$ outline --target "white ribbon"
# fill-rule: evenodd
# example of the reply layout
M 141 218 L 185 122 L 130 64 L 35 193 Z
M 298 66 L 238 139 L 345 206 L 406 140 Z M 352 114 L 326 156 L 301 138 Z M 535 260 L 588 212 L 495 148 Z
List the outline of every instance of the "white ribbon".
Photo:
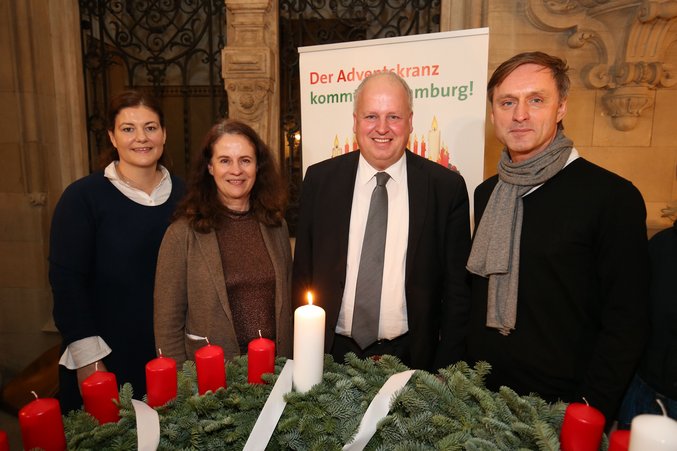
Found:
M 264 450 L 267 446 L 286 405 L 284 395 L 292 390 L 293 360 L 289 359 L 286 362 L 269 396 L 260 413 L 244 447 L 242 451 L 255 451 Z
M 362 451 L 376 432 L 378 422 L 386 416 L 390 409 L 390 401 L 395 392 L 404 387 L 416 370 L 408 370 L 391 376 L 381 388 L 368 407 L 361 421 L 356 435 L 351 441 L 343 447 L 343 451 Z
M 269 396 L 260 413 L 244 447 L 242 451 L 254 451 L 265 450 L 272 436 L 286 405 L 284 395 L 292 390 L 293 360 L 289 359 L 285 364 Z M 375 433 L 378 422 L 388 414 L 392 397 L 396 392 L 404 387 L 416 370 L 408 370 L 391 376 L 381 388 L 368 407 L 361 421 L 356 434 L 352 441 L 343 447 L 343 451 L 359 451 L 363 450 Z M 131 399 L 136 417 L 137 441 L 139 451 L 156 451 L 160 440 L 160 425 L 158 412 L 140 400 Z
M 208 345 L 209 343 L 209 341 L 207 337 L 200 336 L 192 334 L 186 333 L 186 335 L 190 340 L 197 341 L 207 341 Z
M 158 447 L 160 439 L 160 427 L 159 416 L 156 410 L 155 410 L 142 401 L 131 399 L 134 408 L 136 417 L 137 445 L 139 451 L 155 451 Z

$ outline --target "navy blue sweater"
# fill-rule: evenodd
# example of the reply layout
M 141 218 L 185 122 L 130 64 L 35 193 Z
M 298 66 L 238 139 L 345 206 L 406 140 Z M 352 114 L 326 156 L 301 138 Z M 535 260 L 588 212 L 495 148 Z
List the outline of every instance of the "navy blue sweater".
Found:
M 113 351 L 104 360 L 107 369 L 115 373 L 119 385 L 129 381 L 134 388 L 135 398 L 141 398 L 145 392 L 144 365 L 155 356 L 153 328 L 153 291 L 158 249 L 175 207 L 184 192 L 184 184 L 172 176 L 172 194 L 164 204 L 157 206 L 146 206 L 135 203 L 122 194 L 100 171 L 74 182 L 65 190 L 54 211 L 50 237 L 49 276 L 54 298 L 54 315 L 55 323 L 62 335 L 64 348 L 74 341 L 91 336 L 101 336 Z M 63 412 L 79 408 L 81 404 L 74 372 L 60 367 L 60 395 Z

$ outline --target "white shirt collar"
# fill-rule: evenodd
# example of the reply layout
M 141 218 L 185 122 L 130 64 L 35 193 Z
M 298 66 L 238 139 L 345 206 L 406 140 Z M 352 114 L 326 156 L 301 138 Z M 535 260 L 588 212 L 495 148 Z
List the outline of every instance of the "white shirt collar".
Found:
M 155 206 L 163 204 L 170 196 L 172 188 L 172 184 L 169 171 L 162 165 L 158 166 L 162 174 L 162 177 L 159 183 L 154 189 L 150 195 L 143 191 L 132 186 L 119 177 L 116 167 L 119 162 L 117 160 L 110 163 L 104 170 L 104 176 L 109 179 L 114 186 L 124 195 L 136 203 L 147 206 Z
M 580 156 L 576 149 L 572 147 L 570 154 L 565 164 L 562 169 L 566 167 L 571 163 L 580 157 Z M 539 184 L 530 189 L 527 193 L 526 193 L 521 197 L 524 197 L 530 194 L 542 186 L 544 184 Z
M 406 151 L 397 161 L 383 171 L 373 168 L 360 153 L 358 167 L 356 183 L 360 185 L 370 183 L 377 172 L 387 172 L 391 179 L 396 183 L 403 181 L 406 174 Z

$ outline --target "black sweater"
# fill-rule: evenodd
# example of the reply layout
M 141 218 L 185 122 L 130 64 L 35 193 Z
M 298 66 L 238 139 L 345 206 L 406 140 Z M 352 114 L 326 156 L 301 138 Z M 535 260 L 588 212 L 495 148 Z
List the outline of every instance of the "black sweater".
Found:
M 579 157 L 535 191 L 524 197 L 524 216 L 521 236 L 519 281 L 516 328 L 507 337 L 486 326 L 487 279 L 473 275 L 471 323 L 468 344 L 470 361 L 486 360 L 494 367 L 487 383 L 493 390 L 504 384 L 523 395 L 534 391 L 547 400 L 581 401 L 582 395 L 610 420 L 614 418 L 621 399 L 639 361 L 648 332 L 647 296 L 648 288 L 646 217 L 645 206 L 640 193 L 631 183 Z M 478 224 L 497 181 L 495 175 L 475 190 L 476 225 Z
M 649 242 L 649 250 L 651 262 L 650 308 L 652 324 L 652 330 L 645 354 L 639 372 L 642 378 L 658 392 L 672 399 L 677 400 L 677 297 L 675 283 L 677 279 L 677 221 L 673 226 L 656 234 Z

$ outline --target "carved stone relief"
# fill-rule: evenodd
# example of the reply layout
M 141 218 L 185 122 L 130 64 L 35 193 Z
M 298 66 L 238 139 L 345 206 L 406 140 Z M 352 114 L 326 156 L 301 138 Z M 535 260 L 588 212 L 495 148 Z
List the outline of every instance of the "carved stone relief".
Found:
M 673 67 L 665 61 L 667 50 L 677 38 L 676 28 L 677 16 L 677 0 L 527 0 L 527 17 L 534 26 L 547 31 L 570 33 L 567 44 L 573 49 L 586 45 L 593 45 L 600 59 L 582 70 L 583 81 L 588 87 L 605 90 L 603 103 L 614 127 L 620 131 L 634 130 L 642 113 L 653 109 L 656 89 L 673 87 L 677 81 Z
M 279 100 L 277 100 L 277 54 L 278 50 L 277 0 L 227 0 L 227 45 L 222 52 L 222 72 L 229 101 L 229 117 L 242 120 L 254 128 L 267 143 L 278 143 L 278 138 Z

